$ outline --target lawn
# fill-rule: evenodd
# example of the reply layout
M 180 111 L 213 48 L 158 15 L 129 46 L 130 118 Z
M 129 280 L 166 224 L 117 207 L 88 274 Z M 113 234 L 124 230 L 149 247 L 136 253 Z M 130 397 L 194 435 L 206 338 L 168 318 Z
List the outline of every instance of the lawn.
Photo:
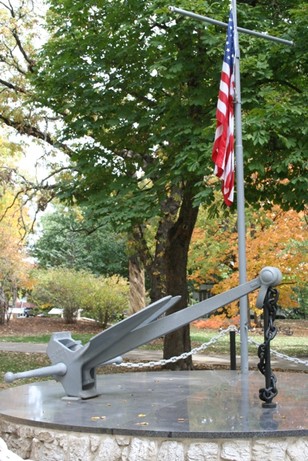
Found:
M 47 322 L 41 323 L 32 319 L 32 323 L 21 322 L 15 322 L 6 328 L 0 329 L 0 341 L 7 342 L 47 343 L 53 331 L 59 331 L 67 329 L 67 325 L 60 324 L 59 322 L 52 326 L 49 321 L 47 328 Z M 292 325 L 292 330 L 279 326 L 279 330 L 276 336 L 271 343 L 271 348 L 279 352 L 290 356 L 299 358 L 308 356 L 308 334 L 307 323 L 300 322 Z M 9 386 L 3 380 L 4 375 L 8 370 L 15 372 L 27 370 L 45 366 L 50 364 L 48 357 L 44 354 L 5 352 L 0 352 L 0 390 Z M 217 337 L 219 331 L 198 329 L 192 325 L 191 330 L 191 335 L 192 347 L 195 348 L 207 343 Z M 229 354 L 230 341 L 228 333 L 220 338 L 216 343 L 209 346 L 204 353 L 212 356 L 224 354 Z M 86 328 L 81 325 L 72 326 L 72 337 L 77 340 L 81 340 L 82 344 L 86 343 L 96 334 L 100 331 L 99 328 Z M 159 338 L 144 346 L 143 349 L 160 350 L 163 346 L 163 339 Z M 263 334 L 261 330 L 248 333 L 250 338 L 258 343 L 263 343 Z M 257 346 L 249 344 L 249 354 L 257 357 Z M 236 342 L 237 354 L 240 354 L 240 337 L 236 334 Z M 104 368 L 99 372 L 112 372 L 109 367 Z M 18 381 L 13 385 L 19 385 L 26 381 Z M 41 331 L 44 329 L 48 331 Z
M 308 334 L 294 335 L 290 335 L 282 334 L 278 332 L 276 336 L 271 343 L 272 348 L 289 355 L 300 357 L 308 356 Z M 51 338 L 51 333 L 25 335 L 15 333 L 15 334 L 0 336 L 0 342 L 18 342 L 43 344 L 47 344 Z M 204 330 L 196 328 L 192 325 L 191 330 L 191 339 L 193 348 L 197 347 L 212 340 L 220 333 L 214 330 Z M 213 354 L 221 354 L 228 353 L 229 349 L 229 333 L 222 337 L 213 345 L 208 348 L 208 353 Z M 84 345 L 93 337 L 93 333 L 82 333 L 73 331 L 71 336 L 76 340 L 80 340 Z M 157 350 L 162 348 L 162 339 L 156 340 L 142 347 L 146 349 Z M 260 344 L 264 341 L 262 332 L 258 333 L 249 333 L 249 338 Z M 249 353 L 255 353 L 257 346 L 249 344 Z M 240 349 L 240 337 L 236 334 L 236 342 L 238 350 Z

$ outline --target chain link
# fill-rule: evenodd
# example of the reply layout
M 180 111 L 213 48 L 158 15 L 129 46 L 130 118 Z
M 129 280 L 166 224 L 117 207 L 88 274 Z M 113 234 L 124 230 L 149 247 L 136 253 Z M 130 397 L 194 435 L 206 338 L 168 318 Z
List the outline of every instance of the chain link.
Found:
M 300 365 L 308 366 L 308 361 L 306 360 L 302 360 L 298 358 L 295 357 L 291 357 L 285 354 L 279 352 L 273 349 L 271 349 L 271 354 L 272 354 L 281 359 L 284 359 L 288 361 L 292 362 L 296 364 L 302 364 Z M 259 348 L 260 345 L 261 344 L 251 338 L 248 337 L 248 342 L 253 345 Z
M 279 393 L 276 386 L 277 380 L 275 375 L 272 371 L 270 364 L 270 343 L 275 337 L 277 333 L 277 329 L 274 323 L 278 307 L 277 303 L 278 299 L 278 291 L 271 287 L 269 287 L 266 294 L 263 307 L 264 313 L 264 335 L 264 342 L 258 346 L 258 356 L 260 360 L 258 364 L 258 369 L 265 376 L 266 387 L 259 390 L 259 398 L 263 401 L 265 406 L 273 406 L 272 399 Z
M 185 359 L 200 352 L 205 350 L 217 342 L 228 333 L 231 331 L 236 331 L 238 334 L 238 330 L 235 326 L 231 325 L 226 329 L 221 331 L 218 335 L 214 337 L 209 341 L 195 348 L 188 352 L 185 352 L 179 356 L 174 356 L 168 359 L 162 359 L 158 361 L 143 362 L 135 363 L 129 362 L 125 362 L 116 365 L 117 367 L 132 368 L 140 368 L 138 369 L 149 367 L 163 366 L 170 363 L 174 363 L 182 359 Z
M 234 331 L 238 334 L 240 334 L 239 330 L 233 325 L 226 329 L 221 331 L 218 335 L 214 337 L 208 342 L 204 343 L 198 347 L 194 348 L 190 352 L 186 352 L 179 356 L 175 356 L 168 359 L 162 359 L 158 361 L 141 362 L 137 363 L 129 362 L 124 362 L 120 364 L 114 365 L 118 367 L 129 368 L 154 368 L 154 367 L 167 365 L 169 363 L 174 363 L 180 360 L 196 354 L 205 350 L 217 342 L 228 333 L 231 331 Z M 271 353 L 279 358 L 301 365 L 308 367 L 308 361 L 286 355 L 275 350 L 271 349 Z M 252 338 L 248 336 L 248 342 L 253 345 L 259 348 L 260 344 Z

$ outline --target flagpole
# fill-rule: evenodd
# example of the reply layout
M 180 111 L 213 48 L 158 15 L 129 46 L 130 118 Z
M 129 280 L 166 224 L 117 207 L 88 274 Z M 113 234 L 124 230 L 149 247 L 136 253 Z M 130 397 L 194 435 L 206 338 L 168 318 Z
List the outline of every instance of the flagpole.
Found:
M 191 18 L 197 20 L 211 24 L 216 25 L 227 28 L 228 24 L 224 22 L 220 21 L 201 15 L 179 8 L 173 6 L 169 6 L 169 10 L 171 11 Z M 279 43 L 291 46 L 295 44 L 292 41 L 269 35 L 265 32 L 260 32 L 240 27 L 236 27 L 239 32 L 254 36 L 268 40 L 274 41 Z
M 235 42 L 234 73 L 235 88 L 234 107 L 235 129 L 235 149 L 236 171 L 237 209 L 238 250 L 239 268 L 239 281 L 241 285 L 246 282 L 247 275 L 246 260 L 246 234 L 245 211 L 244 180 L 244 165 L 243 158 L 241 100 L 240 79 L 240 57 L 238 31 L 269 40 L 292 46 L 293 42 L 266 34 L 238 27 L 237 26 L 237 9 L 236 0 L 231 1 L 232 6 Z M 240 298 L 240 316 L 241 350 L 241 373 L 248 373 L 248 299 L 246 295 L 245 297 Z M 228 24 L 178 8 L 171 6 L 168 8 L 173 12 L 212 24 L 228 27 Z
M 242 123 L 240 73 L 240 54 L 237 24 L 237 9 L 236 0 L 232 0 L 232 10 L 233 14 L 235 50 L 234 65 L 235 93 L 234 104 L 235 128 L 235 159 L 237 207 L 238 250 L 239 270 L 239 280 L 240 284 L 246 283 L 247 279 L 246 256 L 246 234 L 245 211 L 244 178 L 243 146 L 242 141 Z M 245 296 L 239 299 L 240 309 L 240 333 L 241 365 L 241 372 L 244 374 L 248 373 L 249 366 L 248 365 L 248 298 Z

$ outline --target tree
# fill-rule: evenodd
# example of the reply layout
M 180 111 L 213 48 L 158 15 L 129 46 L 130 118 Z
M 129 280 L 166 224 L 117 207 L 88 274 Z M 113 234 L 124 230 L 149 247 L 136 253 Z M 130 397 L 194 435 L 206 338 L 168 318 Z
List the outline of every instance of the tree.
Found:
M 33 87 L 28 76 L 34 73 L 37 51 L 43 42 L 44 32 L 42 26 L 46 9 L 42 2 L 37 2 L 33 0 L 17 0 L 13 2 L 9 0 L 2 0 L 0 4 L 0 31 L 1 35 L 0 50 L 0 131 L 2 138 L 10 140 L 11 150 L 13 145 L 21 152 L 33 153 L 36 158 L 40 157 L 37 162 L 45 168 L 45 175 L 38 178 L 22 171 L 17 164 L 1 166 L 0 174 L 8 174 L 14 177 L 15 193 L 11 200 L 17 199 L 22 206 L 27 206 L 31 202 L 32 211 L 35 215 L 30 229 L 26 229 L 26 233 L 33 230 L 37 213 L 45 210 L 48 204 L 54 197 L 55 184 L 59 179 L 59 175 L 66 174 L 68 167 L 57 155 L 60 149 L 64 152 L 69 152 L 69 147 L 62 145 L 57 140 L 57 126 L 58 120 L 51 111 L 33 100 Z
M 21 206 L 21 200 L 15 198 L 14 185 L 14 181 L 15 177 L 13 172 L 15 165 L 18 160 L 18 151 L 0 138 L 0 147 L 1 151 L 0 166 L 0 194 L 1 198 L 0 205 L 0 325 L 8 321 L 7 310 L 10 302 L 14 307 L 19 292 L 25 292 L 31 288 L 31 283 L 30 270 L 32 267 L 31 263 L 27 260 L 27 254 L 22 237 L 23 230 L 29 223 L 29 217 L 27 208 Z
M 117 276 L 107 277 L 94 277 L 92 274 L 89 278 L 89 284 L 87 292 L 82 298 L 82 304 L 85 314 L 89 313 L 89 315 L 97 321 L 104 329 L 113 321 L 122 320 L 129 305 L 128 298 L 129 288 L 127 280 Z
M 306 282 L 305 277 L 308 262 L 306 257 L 307 235 L 307 225 L 303 212 L 298 213 L 293 210 L 284 211 L 277 205 L 270 210 L 261 209 L 257 211 L 250 209 L 247 213 L 247 272 L 249 280 L 255 278 L 264 266 L 277 266 L 283 274 L 283 283 L 279 288 L 281 306 L 285 309 L 299 307 L 299 302 L 304 305 L 303 300 L 299 298 L 304 289 Z M 238 267 L 237 248 L 236 244 L 237 236 L 234 230 L 234 223 L 225 221 L 225 225 L 222 229 L 216 224 L 213 231 L 213 226 L 204 226 L 204 221 L 200 220 L 194 232 L 190 258 L 190 278 L 200 284 L 209 281 L 216 281 L 212 293 L 218 293 L 234 287 L 237 283 Z M 232 317 L 238 314 L 238 303 L 233 303 L 224 309 L 224 316 Z M 261 313 L 255 306 L 257 293 L 253 293 L 249 296 L 250 306 L 257 314 Z M 203 212 L 203 219 L 208 215 Z
M 32 100 L 33 88 L 28 76 L 34 73 L 37 51 L 43 42 L 44 31 L 43 26 L 46 9 L 43 3 L 32 0 L 17 0 L 13 2 L 9 0 L 3 0 L 0 4 L 0 30 L 1 34 L 0 51 L 0 68 L 1 72 L 0 85 L 0 118 L 1 126 L 8 133 L 12 132 L 31 137 L 32 141 L 37 141 L 43 145 L 53 146 L 57 144 L 55 135 L 51 135 L 50 130 L 55 128 L 55 119 L 49 110 Z M 21 141 L 15 139 L 16 143 Z M 64 149 L 65 145 L 60 147 Z
M 116 234 L 107 225 L 100 227 L 94 232 L 92 228 L 88 229 L 87 223 L 83 217 L 82 210 L 76 207 L 68 208 L 58 204 L 53 211 L 44 215 L 41 219 L 40 224 L 39 238 L 32 244 L 31 254 L 37 259 L 39 267 L 43 268 L 56 267 L 64 267 L 79 270 L 86 270 L 97 275 L 112 275 L 117 274 L 127 278 L 128 275 L 128 261 L 125 238 L 122 235 Z
M 102 326 L 106 327 L 111 318 L 116 315 L 124 312 L 128 305 L 128 289 L 127 282 L 119 277 L 103 278 L 105 277 L 97 277 L 86 271 L 78 271 L 71 269 L 58 267 L 46 270 L 38 270 L 34 271 L 35 284 L 30 297 L 40 306 L 46 308 L 50 308 L 55 307 L 63 309 L 64 320 L 68 323 L 72 323 L 76 321 L 78 310 L 82 309 L 98 321 Z
M 187 295 L 185 271 L 189 241 L 200 202 L 210 203 L 215 186 L 207 180 L 212 168 L 209 161 L 214 128 L 214 115 L 225 35 L 223 31 L 171 15 L 164 1 L 144 2 L 140 0 L 132 2 L 59 2 L 52 2 L 53 9 L 50 14 L 50 30 L 56 32 L 46 50 L 39 73 L 38 94 L 32 93 L 33 108 L 43 109 L 36 101 L 40 94 L 42 103 L 54 109 L 64 120 L 66 126 L 61 138 L 44 131 L 42 138 L 52 145 L 56 144 L 67 151 L 73 138 L 83 138 L 71 157 L 76 167 L 74 177 L 66 177 L 66 183 L 61 187 L 62 197 L 83 201 L 92 206 L 92 218 L 95 222 L 102 215 L 111 217 L 114 225 L 139 234 L 138 245 L 148 272 L 152 277 L 152 298 L 168 293 L 183 295 L 183 306 Z M 302 163 L 305 150 L 304 142 L 305 72 L 305 4 L 292 0 L 285 2 L 239 2 L 239 24 L 256 29 L 262 24 L 270 33 L 287 34 L 293 38 L 301 37 L 294 49 L 286 50 L 248 36 L 241 37 L 244 132 L 246 159 L 246 197 L 252 202 L 262 201 L 268 205 L 283 198 L 284 206 L 302 207 L 305 187 Z M 178 334 L 167 338 L 165 354 L 178 352 L 189 347 L 186 328 Z M 217 2 L 207 2 L 207 14 L 225 21 L 229 2 Z M 38 119 L 33 120 L 33 129 L 26 123 L 16 123 L 14 118 L 3 122 L 40 139 Z M 156 248 L 145 248 L 147 225 L 157 215 Z M 9 22 L 13 43 L 20 36 L 12 6 L 7 9 L 12 18 Z M 204 2 L 189 1 L 187 8 L 204 14 Z M 280 127 L 292 134 L 286 138 L 281 136 Z M 16 99 L 20 94 L 15 85 L 12 91 Z M 10 81 L 5 81 L 5 92 L 10 88 Z M 25 11 L 21 8 L 18 12 L 20 20 Z M 185 0 L 180 6 L 185 8 Z
M 186 278 L 187 254 L 200 202 L 211 203 L 215 186 L 208 180 L 212 167 L 209 161 L 213 134 L 214 116 L 224 37 L 224 32 L 180 17 L 171 16 L 164 1 L 140 2 L 112 2 L 52 1 L 49 13 L 49 31 L 51 37 L 40 58 L 36 83 L 41 102 L 63 116 L 65 123 L 61 140 L 81 139 L 70 156 L 76 166 L 75 175 L 60 185 L 62 197 L 72 197 L 81 203 L 86 203 L 93 217 L 109 216 L 115 226 L 139 233 L 138 245 L 142 247 L 145 265 L 151 275 L 151 298 L 156 299 L 167 293 L 182 295 L 182 301 L 176 310 L 186 305 L 188 297 Z M 293 65 L 291 74 L 285 68 L 304 54 L 300 43 L 291 51 L 248 36 L 242 39 L 243 52 L 243 68 L 244 134 L 247 145 L 246 171 L 247 197 L 252 203 L 261 202 L 268 206 L 276 202 L 299 209 L 304 205 L 300 192 L 304 190 L 303 160 L 304 146 L 303 110 L 305 75 L 304 66 Z M 296 20 L 304 5 L 291 1 L 279 3 L 279 15 L 274 5 L 260 2 L 240 2 L 240 22 L 257 29 L 261 23 L 272 33 L 295 35 L 304 28 L 304 23 Z M 189 349 L 189 330 L 185 328 L 166 337 L 164 352 L 166 357 Z M 158 216 L 155 248 L 152 254 L 146 246 L 146 224 Z M 228 1 L 217 11 L 217 2 L 207 2 L 207 13 L 221 20 L 227 17 Z M 186 4 L 196 12 L 204 13 L 204 5 L 199 0 Z M 288 132 L 288 137 L 281 134 L 284 130 Z

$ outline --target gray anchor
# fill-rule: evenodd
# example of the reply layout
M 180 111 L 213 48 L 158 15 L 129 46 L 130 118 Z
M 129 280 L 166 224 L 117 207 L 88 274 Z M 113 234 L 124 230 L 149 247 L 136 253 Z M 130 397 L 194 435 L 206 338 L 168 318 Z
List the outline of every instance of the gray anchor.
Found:
M 51 337 L 47 349 L 47 353 L 53 365 L 37 369 L 18 373 L 7 372 L 4 378 L 6 382 L 12 382 L 17 379 L 47 376 L 51 376 L 62 384 L 67 396 L 85 399 L 96 397 L 98 393 L 96 383 L 96 368 L 99 366 L 122 361 L 121 355 L 152 340 L 167 334 L 244 296 L 261 287 L 257 301 L 257 307 L 262 308 L 265 296 L 268 288 L 278 285 L 283 278 L 279 269 L 272 267 L 264 267 L 258 277 L 237 287 L 169 315 L 161 316 L 180 300 L 180 296 L 167 296 L 151 304 L 135 314 L 91 338 L 89 342 L 83 346 L 80 341 L 75 341 L 69 332 L 54 333 Z

